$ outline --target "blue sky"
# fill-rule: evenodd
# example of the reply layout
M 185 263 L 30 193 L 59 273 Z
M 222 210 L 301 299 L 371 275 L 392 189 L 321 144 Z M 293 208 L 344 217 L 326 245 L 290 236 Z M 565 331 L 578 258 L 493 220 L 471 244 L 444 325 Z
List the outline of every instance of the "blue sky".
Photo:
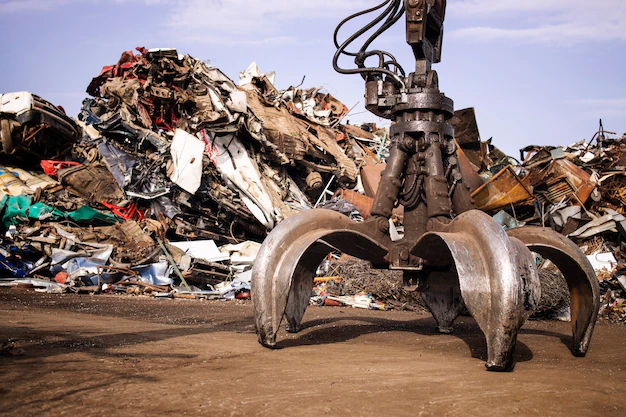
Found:
M 322 86 L 350 107 L 363 100 L 363 83 L 360 77 L 334 74 L 331 62 L 334 51 L 332 36 L 335 25 L 347 15 L 383 1 L 381 0 L 0 0 L 0 41 L 3 59 L 0 68 L 0 92 L 28 90 L 64 106 L 72 117 L 78 113 L 87 85 L 103 66 L 115 63 L 122 52 L 138 46 L 154 47 L 175 47 L 182 53 L 209 60 L 237 82 L 239 73 L 255 60 L 262 71 L 277 71 L 277 88 L 297 85 L 306 74 L 305 87 Z M 626 127 L 626 0 L 448 0 L 442 62 L 436 65 L 442 90 L 455 101 L 455 108 L 475 107 L 482 139 L 494 138 L 494 143 L 512 156 L 518 156 L 518 148 L 531 144 L 565 145 L 592 136 L 602 117 L 605 129 L 623 134 Z M 404 42 L 403 24 L 399 24 L 381 38 L 377 46 L 393 53 L 407 69 L 414 65 L 410 49 Z M 380 121 L 358 105 L 348 119 L 352 121 Z M 342 35 L 349 35 L 350 26 Z

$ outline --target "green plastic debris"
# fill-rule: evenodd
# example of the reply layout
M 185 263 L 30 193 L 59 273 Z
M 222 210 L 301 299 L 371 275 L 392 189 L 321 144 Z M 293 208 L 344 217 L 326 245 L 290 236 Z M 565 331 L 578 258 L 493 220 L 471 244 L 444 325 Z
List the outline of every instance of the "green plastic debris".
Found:
M 24 223 L 29 221 L 28 211 L 32 204 L 32 197 L 23 195 L 19 196 L 5 196 L 2 201 L 3 214 L 2 221 L 5 227 L 7 228 L 11 225 L 16 225 L 20 223 Z
M 32 205 L 28 210 L 28 218 L 38 220 L 50 220 L 52 221 L 60 219 L 64 217 L 64 212 L 55 208 L 39 202 Z
M 30 220 L 53 221 L 64 219 L 69 219 L 79 223 L 83 223 L 102 222 L 112 224 L 123 220 L 112 214 L 104 213 L 88 206 L 82 206 L 78 210 L 68 213 L 40 202 L 33 204 L 33 200 L 31 196 L 22 195 L 20 196 L 5 196 L 0 203 L 0 211 L 2 213 L 2 222 L 6 229 L 12 225 L 16 225 L 29 222 Z
M 109 223 L 114 224 L 123 220 L 111 214 L 104 213 L 93 208 L 89 206 L 83 206 L 75 211 L 65 214 L 65 217 L 79 223 L 90 223 L 94 221 L 100 221 Z

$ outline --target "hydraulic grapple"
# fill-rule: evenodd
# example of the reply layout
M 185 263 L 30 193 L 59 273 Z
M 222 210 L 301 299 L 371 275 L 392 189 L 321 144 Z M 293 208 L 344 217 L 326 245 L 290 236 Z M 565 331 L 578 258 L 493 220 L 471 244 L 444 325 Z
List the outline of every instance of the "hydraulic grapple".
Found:
M 361 75 L 366 82 L 366 108 L 376 115 L 392 120 L 390 152 L 371 211 L 371 218 L 359 224 L 333 211 L 314 209 L 289 218 L 277 226 L 265 240 L 253 269 L 252 294 L 259 342 L 267 347 L 275 347 L 277 333 L 284 316 L 288 331 L 297 332 L 309 301 L 317 267 L 330 252 L 338 251 L 369 261 L 376 267 L 403 271 L 404 285 L 421 292 L 442 333 L 452 332 L 452 323 L 466 306 L 485 335 L 488 349 L 487 370 L 510 370 L 518 330 L 535 309 L 540 297 L 540 285 L 534 252 L 552 261 L 563 273 L 570 291 L 573 338 L 572 353 L 577 356 L 585 356 L 594 327 L 599 306 L 599 289 L 595 274 L 587 259 L 577 246 L 563 236 L 549 229 L 534 227 L 521 227 L 505 232 L 498 222 L 475 208 L 459 166 L 452 127 L 449 122 L 453 115 L 453 102 L 439 90 L 437 73 L 430 66 L 440 61 L 446 0 L 386 0 L 382 4 L 351 16 L 340 23 L 335 33 L 336 54 L 333 67 L 341 73 Z M 368 49 L 372 42 L 402 17 L 406 17 L 406 36 L 415 56 L 415 71 L 407 75 L 393 56 L 386 52 Z M 341 44 L 337 40 L 338 31 L 346 22 L 368 13 L 378 13 L 375 19 Z M 404 207 L 404 238 L 393 242 L 390 236 L 390 216 L 398 203 Z M 348 52 L 347 48 L 368 31 L 373 33 L 358 52 Z M 353 56 L 356 69 L 343 69 L 338 66 L 341 55 Z M 366 61 L 378 61 L 378 66 L 367 66 Z

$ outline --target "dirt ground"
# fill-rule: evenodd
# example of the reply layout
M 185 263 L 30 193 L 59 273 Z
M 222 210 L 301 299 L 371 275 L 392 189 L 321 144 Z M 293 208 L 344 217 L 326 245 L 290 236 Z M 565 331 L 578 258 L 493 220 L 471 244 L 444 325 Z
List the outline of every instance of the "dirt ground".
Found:
M 251 302 L 167 300 L 120 296 L 45 295 L 1 289 L 0 294 L 0 343 L 12 339 L 24 355 L 0 357 L 0 416 L 54 415 L 109 416 L 177 415 L 358 416 L 494 416 L 519 415 L 568 416 L 626 416 L 626 347 L 626 327 L 599 322 L 587 358 L 574 358 L 568 350 L 570 323 L 529 321 L 519 334 L 514 373 L 489 373 L 485 369 L 486 346 L 482 335 L 472 318 L 461 317 L 454 335 L 437 334 L 431 317 L 402 312 L 379 312 L 337 307 L 309 308 L 304 320 L 305 330 L 297 335 L 282 334 L 278 351 L 261 348 L 253 331 Z

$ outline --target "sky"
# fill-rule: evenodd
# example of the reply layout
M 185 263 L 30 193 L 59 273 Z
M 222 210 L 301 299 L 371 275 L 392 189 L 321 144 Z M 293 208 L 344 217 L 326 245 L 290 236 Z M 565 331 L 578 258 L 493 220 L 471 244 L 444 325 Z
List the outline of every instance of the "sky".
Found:
M 360 76 L 336 74 L 332 68 L 334 27 L 346 16 L 382 2 L 373 0 L 0 0 L 0 41 L 2 57 L 0 61 L 0 93 L 28 90 L 66 108 L 68 115 L 77 116 L 89 81 L 105 66 L 116 63 L 122 52 L 140 46 L 151 48 L 175 47 L 178 51 L 210 62 L 236 81 L 251 62 L 256 61 L 263 72 L 276 71 L 276 86 L 280 89 L 299 84 L 306 75 L 303 87 L 323 87 L 350 108 L 356 105 L 348 119 L 351 123 L 368 121 L 384 125 L 383 121 L 362 108 L 364 85 Z M 444 32 L 442 62 L 433 66 L 439 75 L 440 89 L 455 101 L 455 109 L 474 107 L 482 140 L 493 138 L 493 143 L 511 156 L 519 156 L 518 149 L 530 145 L 567 145 L 594 136 L 601 118 L 605 129 L 622 135 L 626 128 L 626 0 L 448 0 Z M 374 46 L 392 53 L 405 68 L 412 69 L 414 62 L 410 47 L 405 43 L 403 19 L 396 26 L 384 34 Z M 344 39 L 367 21 L 343 29 L 339 36 Z

